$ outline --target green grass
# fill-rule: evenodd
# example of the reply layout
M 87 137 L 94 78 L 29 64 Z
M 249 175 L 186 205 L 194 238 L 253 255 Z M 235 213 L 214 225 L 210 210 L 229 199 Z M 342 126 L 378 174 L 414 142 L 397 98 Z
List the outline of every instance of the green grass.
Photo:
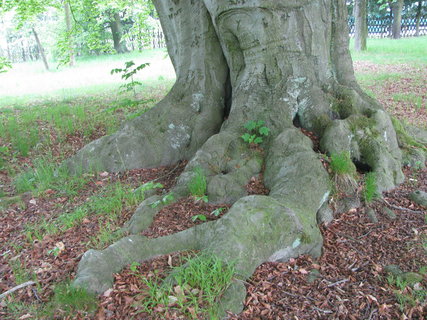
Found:
M 337 153 L 331 154 L 330 159 L 330 167 L 333 173 L 340 175 L 349 175 L 354 176 L 356 172 L 356 168 L 352 161 L 350 157 L 350 153 L 348 152 L 343 152 L 341 153 Z
M 366 174 L 365 173 L 364 182 L 364 187 L 362 192 L 364 201 L 365 201 L 365 204 L 369 204 L 371 203 L 380 196 L 378 193 L 377 188 L 376 175 L 374 172 L 370 172 Z
M 388 38 L 380 39 L 375 39 L 369 38 L 367 42 L 367 51 L 358 53 L 353 50 L 353 39 L 350 43 L 352 57 L 354 61 L 369 61 L 376 64 L 409 64 L 418 65 L 427 64 L 427 36 L 420 37 L 402 38 L 397 40 Z
M 60 312 L 64 318 L 66 314 L 67 315 L 72 317 L 75 311 L 85 311 L 88 313 L 94 312 L 97 308 L 98 300 L 95 294 L 88 293 L 85 289 L 71 286 L 69 281 L 58 284 L 54 289 L 54 295 L 52 299 L 43 312 L 47 315 L 58 315 Z
M 156 306 L 167 305 L 170 310 L 178 310 L 190 319 L 217 319 L 216 309 L 215 309 L 221 296 L 231 283 L 235 271 L 234 266 L 224 263 L 221 259 L 214 255 L 205 252 L 191 258 L 186 258 L 182 266 L 176 267 L 172 270 L 171 275 L 167 282 L 162 284 L 156 279 L 143 279 L 144 282 L 148 289 L 146 295 L 142 301 L 143 311 L 153 314 Z M 174 285 L 168 285 L 169 282 Z
M 397 102 L 406 102 L 411 104 L 418 110 L 423 109 L 427 109 L 427 103 L 425 102 L 423 103 L 422 97 L 414 93 L 397 93 L 393 95 L 393 100 Z
M 193 170 L 193 175 L 189 183 L 188 184 L 188 188 L 191 195 L 195 197 L 202 197 L 206 194 L 207 188 L 207 181 L 202 169 L 202 168 L 198 167 Z
M 89 180 L 91 176 L 80 174 L 71 174 L 66 166 L 59 166 L 47 158 L 34 159 L 34 167 L 17 175 L 14 180 L 15 189 L 17 193 L 31 192 L 36 195 L 40 195 L 48 189 L 56 190 L 61 194 L 71 197 L 77 195 L 79 191 Z
M 26 225 L 24 228 L 27 239 L 30 243 L 36 239 L 41 240 L 47 235 L 53 235 L 67 230 L 81 224 L 83 220 L 91 215 L 96 215 L 101 216 L 99 233 L 91 238 L 91 244 L 97 248 L 101 248 L 119 238 L 122 234 L 116 230 L 120 229 L 117 222 L 124 208 L 130 207 L 134 207 L 144 200 L 144 192 L 147 188 L 139 188 L 136 190 L 129 186 L 118 182 L 105 187 L 98 193 L 90 198 L 82 205 L 75 208 L 70 212 L 63 213 L 56 217 L 52 217 L 51 220 L 42 219 L 35 224 Z

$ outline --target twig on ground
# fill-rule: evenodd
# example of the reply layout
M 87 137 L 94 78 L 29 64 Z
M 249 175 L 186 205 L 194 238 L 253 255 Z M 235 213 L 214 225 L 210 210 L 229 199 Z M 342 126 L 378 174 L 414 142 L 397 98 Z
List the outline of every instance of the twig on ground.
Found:
M 2 299 L 8 295 L 18 290 L 31 285 L 35 284 L 35 282 L 33 281 L 28 281 L 26 282 L 16 286 L 13 288 L 8 290 L 0 295 L 0 299 Z
M 349 279 L 344 279 L 340 280 L 336 282 L 332 283 L 326 286 L 328 287 L 331 288 L 329 287 L 333 287 L 335 286 L 349 281 Z
M 424 213 L 421 211 L 413 210 L 411 209 L 398 206 L 391 204 L 385 199 L 382 200 L 389 206 L 395 209 L 404 211 L 408 211 L 414 213 Z

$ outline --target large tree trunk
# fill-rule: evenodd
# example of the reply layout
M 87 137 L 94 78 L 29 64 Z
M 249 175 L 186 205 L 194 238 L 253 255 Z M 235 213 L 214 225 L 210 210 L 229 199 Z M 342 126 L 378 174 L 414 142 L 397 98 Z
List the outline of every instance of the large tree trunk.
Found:
M 403 8 L 404 0 L 395 0 L 397 1 L 391 3 L 390 6 L 392 10 L 393 17 L 392 28 L 392 38 L 395 39 L 399 39 L 401 36 L 401 28 L 402 12 Z
M 355 36 L 354 49 L 359 52 L 367 50 L 367 38 L 368 34 L 367 25 L 367 4 L 366 0 L 355 0 L 354 8 L 355 26 Z
M 187 185 L 197 167 L 202 169 L 208 180 L 208 197 L 210 202 L 226 202 L 234 205 L 223 218 L 170 236 L 148 240 L 137 234 L 149 226 L 154 216 L 162 206 L 152 207 L 148 205 L 158 200 L 157 196 L 145 199 L 124 229 L 132 235 L 101 251 L 87 251 L 80 263 L 75 284 L 100 293 L 112 285 L 113 274 L 129 263 L 174 251 L 192 249 L 209 249 L 229 261 L 235 261 L 239 276 L 244 279 L 249 277 L 258 265 L 266 261 L 280 261 L 306 253 L 319 256 L 322 244 L 322 238 L 317 225 L 317 215 L 327 208 L 330 191 L 330 179 L 310 141 L 297 126 L 312 131 L 321 138 L 321 150 L 327 154 L 349 152 L 355 163 L 376 172 L 378 191 L 387 190 L 402 182 L 401 153 L 390 118 L 378 103 L 363 93 L 356 82 L 348 49 L 347 10 L 344 0 L 253 0 L 249 1 L 203 0 L 159 1 L 155 2 L 164 30 L 170 56 L 177 74 L 177 80 L 169 95 L 155 107 L 140 117 L 126 124 L 119 132 L 91 143 L 66 163 L 74 170 L 95 168 L 114 171 L 171 164 L 183 159 L 191 159 L 173 191 L 176 199 L 189 195 Z M 261 145 L 264 150 L 250 148 L 241 137 L 245 130 L 243 126 L 248 120 L 263 120 L 272 132 Z M 226 294 L 228 303 L 220 306 L 223 310 L 241 311 L 245 291 L 242 282 L 235 282 Z M 247 196 L 244 186 L 264 169 L 264 182 L 270 191 L 269 196 Z

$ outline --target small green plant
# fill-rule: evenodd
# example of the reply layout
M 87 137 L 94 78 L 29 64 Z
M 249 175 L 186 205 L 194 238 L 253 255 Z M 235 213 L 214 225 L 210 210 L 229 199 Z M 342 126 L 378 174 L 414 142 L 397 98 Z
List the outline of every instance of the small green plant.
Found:
M 366 174 L 365 175 L 364 180 L 363 197 L 366 204 L 370 204 L 374 200 L 380 197 L 377 190 L 376 175 L 374 172 L 370 172 Z
M 418 303 L 423 303 L 427 297 L 427 290 L 423 289 L 415 290 L 408 288 L 412 285 L 400 276 L 390 275 L 386 277 L 388 284 L 392 287 L 397 288 L 393 290 L 401 312 L 404 312 L 407 307 L 415 307 Z
M 123 80 L 127 81 L 131 81 L 127 83 L 120 86 L 122 94 L 124 92 L 126 92 L 133 91 L 135 99 L 136 97 L 136 87 L 142 85 L 142 83 L 134 80 L 134 77 L 137 72 L 143 69 L 148 66 L 149 66 L 149 63 L 144 63 L 138 66 L 134 67 L 135 65 L 136 64 L 132 61 L 129 61 L 125 62 L 125 68 L 123 69 L 119 68 L 113 69 L 111 70 L 111 74 L 120 73 Z
M 267 137 L 270 133 L 270 129 L 269 128 L 265 126 L 265 122 L 262 120 L 256 121 L 252 120 L 245 123 L 244 127 L 247 131 L 246 133 L 241 136 L 241 137 L 246 143 L 251 144 L 255 144 L 255 145 L 259 144 L 263 142 L 263 137 Z
M 142 301 L 143 311 L 152 314 L 158 305 L 167 305 L 169 310 L 174 309 L 185 315 L 191 319 L 213 319 L 217 318 L 216 307 L 218 300 L 231 283 L 235 271 L 233 264 L 227 264 L 215 255 L 204 252 L 194 257 L 186 258 L 181 266 L 173 268 L 171 274 L 173 285 L 166 284 L 160 285 L 158 279 L 151 280 L 142 279 L 148 288 L 148 291 Z
M 154 202 L 149 205 L 153 208 L 159 207 L 157 206 L 161 205 L 167 205 L 171 203 L 175 198 L 173 194 L 168 194 L 161 198 L 161 199 Z
M 135 262 L 135 261 L 131 263 L 129 268 L 130 268 L 131 271 L 135 273 L 138 269 L 138 268 L 141 264 L 137 262 Z
M 192 221 L 195 222 L 198 220 L 203 221 L 203 222 L 207 220 L 207 217 L 206 216 L 202 214 L 200 214 L 192 216 Z
M 218 217 L 223 211 L 227 209 L 228 208 L 222 207 L 220 208 L 218 208 L 212 211 L 210 214 L 216 217 Z
M 188 185 L 188 189 L 191 195 L 195 197 L 201 198 L 205 196 L 207 189 L 207 180 L 203 172 L 202 168 L 198 167 L 197 167 L 193 169 L 193 176 L 190 181 Z

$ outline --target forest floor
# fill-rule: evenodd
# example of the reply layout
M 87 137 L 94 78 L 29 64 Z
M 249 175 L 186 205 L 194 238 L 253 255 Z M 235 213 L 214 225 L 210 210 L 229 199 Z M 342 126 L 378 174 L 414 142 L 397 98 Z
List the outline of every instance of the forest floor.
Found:
M 0 294 L 30 280 L 35 282 L 9 295 L 0 302 L 0 319 L 207 319 L 192 309 L 182 310 L 174 301 L 168 306 L 159 305 L 149 312 L 142 307 L 149 291 L 147 279 L 161 279 L 193 253 L 189 252 L 167 255 L 142 263 L 134 263 L 115 276 L 114 287 L 95 300 L 93 305 L 80 308 L 60 298 L 69 288 L 66 283 L 75 276 L 77 265 L 83 253 L 90 248 L 103 249 L 121 236 L 120 228 L 130 217 L 141 199 L 136 188 L 151 181 L 163 184 L 159 192 L 167 193 L 185 166 L 184 162 L 171 167 L 135 170 L 117 174 L 102 172 L 84 175 L 78 180 L 55 176 L 48 162 L 42 162 L 39 156 L 49 150 L 50 155 L 57 162 L 74 153 L 86 143 L 108 132 L 108 118 L 104 118 L 88 132 L 84 132 L 85 124 L 100 118 L 96 115 L 79 120 L 79 113 L 70 115 L 74 121 L 70 126 L 55 122 L 55 114 L 50 122 L 43 122 L 39 116 L 33 119 L 42 135 L 28 148 L 19 144 L 19 139 L 6 134 L 0 136 L 2 201 L 10 201 L 0 209 Z M 427 211 L 410 201 L 407 195 L 414 190 L 427 191 L 427 170 L 406 167 L 404 184 L 369 205 L 377 212 L 378 222 L 372 222 L 367 216 L 364 207 L 338 215 L 328 226 L 320 226 L 324 237 L 323 255 L 318 259 L 303 256 L 285 263 L 263 263 L 246 283 L 247 293 L 244 311 L 239 315 L 229 315 L 232 319 L 422 319 L 426 315 L 427 283 Z M 361 79 L 362 86 L 378 99 L 388 111 L 400 119 L 423 126 L 427 125 L 427 70 L 406 65 L 377 65 L 367 62 L 357 62 L 354 67 L 359 74 L 370 73 L 370 77 Z M 156 217 L 151 227 L 142 234 L 148 237 L 157 237 L 177 232 L 204 222 L 199 216 L 203 215 L 207 221 L 216 219 L 227 212 L 228 205 L 214 206 L 190 197 L 165 207 Z M 97 114 L 107 110 L 114 117 L 124 120 L 140 114 L 140 104 L 125 102 L 112 106 L 103 106 Z M 413 286 L 399 276 L 388 275 L 384 268 L 395 264 L 404 272 L 414 272 L 425 275 Z M 2 110 L 3 114 L 14 114 L 16 118 L 2 118 L 4 128 L 31 124 L 18 120 L 26 113 L 21 109 L 15 112 Z M 249 194 L 268 194 L 262 183 L 262 176 L 252 180 L 247 189 Z M 151 97 L 146 98 L 142 108 L 150 107 L 160 96 L 156 91 Z M 391 209 L 396 217 L 385 216 L 383 207 Z M 217 216 L 212 214 L 217 208 L 222 212 Z M 30 168 L 29 173 L 21 172 L 23 168 Z M 383 76 L 392 72 L 394 76 Z

